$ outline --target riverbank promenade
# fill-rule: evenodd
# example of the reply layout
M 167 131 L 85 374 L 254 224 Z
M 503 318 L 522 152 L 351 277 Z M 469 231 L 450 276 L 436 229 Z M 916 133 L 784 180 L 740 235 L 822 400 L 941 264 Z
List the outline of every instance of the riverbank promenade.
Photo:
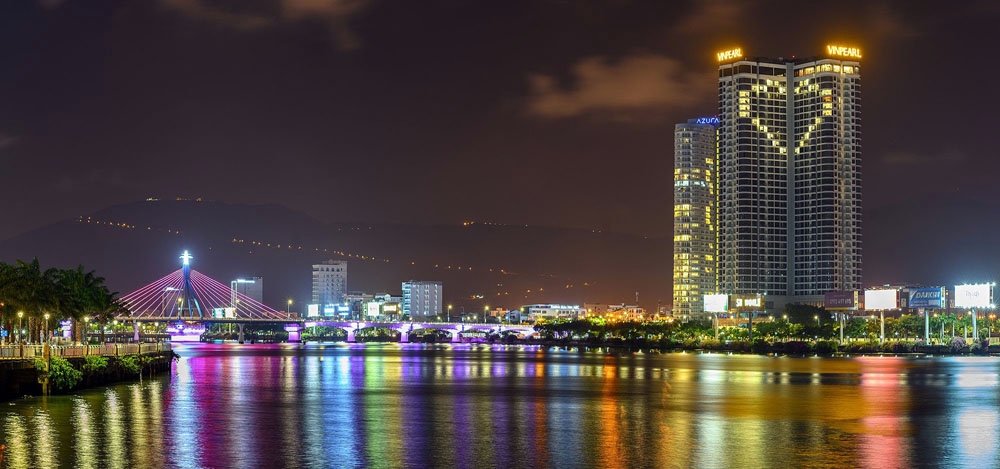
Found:
M 61 358 L 80 358 L 88 356 L 95 356 L 116 357 L 129 355 L 157 354 L 172 351 L 170 343 L 164 342 L 162 343 L 124 344 L 85 345 L 54 345 L 42 344 L 20 345 L 8 345 L 0 346 L 0 363 L 25 360 L 30 361 L 36 358 L 45 359 L 56 357 Z

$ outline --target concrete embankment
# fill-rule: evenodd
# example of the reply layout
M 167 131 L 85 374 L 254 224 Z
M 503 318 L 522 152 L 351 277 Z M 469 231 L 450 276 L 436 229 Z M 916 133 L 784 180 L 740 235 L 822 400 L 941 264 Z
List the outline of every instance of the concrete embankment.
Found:
M 54 346 L 40 345 L 4 346 L 0 358 L 0 401 L 13 399 L 29 395 L 41 395 L 70 392 L 76 389 L 133 380 L 170 370 L 172 361 L 176 356 L 169 344 L 112 344 L 95 346 Z

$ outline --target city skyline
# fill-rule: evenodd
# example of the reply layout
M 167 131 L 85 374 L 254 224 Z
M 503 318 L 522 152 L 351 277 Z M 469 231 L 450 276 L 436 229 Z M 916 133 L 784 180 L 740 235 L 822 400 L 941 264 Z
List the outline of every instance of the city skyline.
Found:
M 210 2 L 161 0 L 144 4 L 104 3 L 100 16 L 81 1 L 7 2 L 3 17 L 8 73 L 0 74 L 0 91 L 10 103 L 0 111 L 0 163 L 13 178 L 3 190 L 10 203 L 0 239 L 126 201 L 181 197 L 254 204 L 279 203 L 325 221 L 369 221 L 450 225 L 465 220 L 596 229 L 669 238 L 671 196 L 661 187 L 670 174 L 671 126 L 692 116 L 712 115 L 716 109 L 715 52 L 736 46 L 750 56 L 808 55 L 833 42 L 855 45 L 864 51 L 866 64 L 865 217 L 883 218 L 924 205 L 960 217 L 1000 206 L 992 186 L 988 123 L 964 104 L 994 100 L 961 83 L 960 74 L 934 73 L 914 51 L 933 52 L 939 70 L 956 69 L 982 55 L 986 27 L 998 14 L 987 2 L 971 2 L 943 12 L 904 2 L 857 2 L 810 6 L 813 20 L 798 23 L 747 2 L 592 5 L 516 2 L 502 6 L 384 5 L 361 1 L 348 8 L 296 9 L 295 2 L 274 2 L 274 8 L 218 6 Z M 927 278 L 897 265 L 893 257 L 949 244 L 940 232 L 915 231 L 916 223 L 900 236 L 878 229 L 866 241 L 865 284 Z M 948 279 L 961 275 L 960 262 L 984 262 L 970 280 L 998 270 L 976 253 L 989 243 L 973 239 L 932 261 Z M 580 187 L 567 190 L 534 190 L 539 181 Z M 492 18 L 489 28 L 469 28 L 470 19 Z M 46 44 L 26 55 L 16 44 Z M 989 231 L 993 226 L 984 221 L 967 229 Z M 940 31 L 966 31 L 962 39 Z M 352 194 L 348 204 L 338 194 Z

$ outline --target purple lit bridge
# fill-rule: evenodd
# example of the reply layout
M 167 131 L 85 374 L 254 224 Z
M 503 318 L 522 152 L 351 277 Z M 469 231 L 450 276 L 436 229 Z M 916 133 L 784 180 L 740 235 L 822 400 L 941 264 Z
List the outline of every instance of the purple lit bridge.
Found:
M 236 289 L 190 268 L 190 255 L 186 250 L 182 256 L 182 268 L 147 285 L 125 295 L 121 299 L 130 314 L 120 316 L 118 320 L 134 322 L 135 340 L 139 341 L 139 323 L 163 322 L 173 341 L 198 341 L 207 324 L 231 323 L 239 326 L 239 342 L 243 343 L 245 325 L 255 323 L 284 324 L 291 341 L 297 341 L 302 321 L 286 312 L 279 311 L 236 291 Z
M 535 332 L 531 325 L 485 323 L 453 323 L 431 322 L 393 322 L 389 323 L 357 321 L 338 321 L 317 318 L 313 320 L 308 319 L 303 323 L 306 328 L 317 326 L 337 328 L 346 331 L 348 344 L 356 341 L 356 333 L 361 329 L 380 328 L 393 330 L 400 334 L 399 343 L 410 343 L 409 336 L 412 332 L 419 330 L 434 330 L 446 332 L 451 336 L 451 342 L 456 343 L 461 342 L 463 335 L 468 339 L 488 334 L 515 333 L 519 335 L 529 336 Z
M 191 255 L 186 250 L 181 257 L 182 268 L 120 298 L 130 314 L 117 317 L 121 321 L 133 323 L 136 342 L 139 338 L 140 323 L 164 323 L 173 342 L 199 341 L 208 324 L 236 324 L 239 328 L 239 342 L 244 343 L 244 325 L 249 324 L 283 324 L 291 342 L 299 342 L 302 327 L 322 326 L 343 329 L 346 333 L 348 342 L 355 342 L 356 334 L 359 330 L 373 328 L 389 329 L 399 333 L 399 342 L 409 342 L 409 335 L 416 330 L 435 330 L 449 333 L 452 342 L 461 342 L 464 336 L 468 341 L 489 334 L 514 333 L 527 336 L 533 333 L 532 326 L 520 325 L 422 322 L 379 323 L 375 322 L 336 320 L 332 318 L 309 318 L 304 323 L 301 318 L 272 308 L 237 291 L 234 285 L 227 285 L 190 268 Z

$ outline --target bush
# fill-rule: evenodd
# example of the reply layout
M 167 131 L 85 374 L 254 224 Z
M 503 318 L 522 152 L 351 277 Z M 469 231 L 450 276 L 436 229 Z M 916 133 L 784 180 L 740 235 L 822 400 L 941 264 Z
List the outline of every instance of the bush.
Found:
M 133 375 L 139 375 L 142 370 L 142 364 L 139 356 L 135 355 L 126 355 L 119 358 L 119 364 L 126 374 Z
M 834 353 L 838 351 L 838 343 L 834 341 L 821 341 L 816 342 L 814 346 L 813 351 L 818 354 L 830 354 Z
M 881 350 L 878 343 L 868 341 L 866 342 L 852 342 L 847 345 L 846 351 L 850 353 L 872 353 L 877 352 Z
M 755 339 L 751 347 L 753 353 L 763 354 L 767 353 L 771 351 L 771 344 L 763 339 L 759 338 Z
M 726 349 L 735 352 L 739 352 L 741 353 L 750 351 L 751 347 L 749 342 L 745 341 L 733 341 L 726 344 Z
M 711 339 L 707 339 L 700 342 L 700 348 L 712 350 L 719 350 L 723 347 L 719 340 Z
M 57 357 L 52 357 L 49 369 L 49 375 L 50 383 L 58 390 L 68 390 L 74 388 L 82 379 L 84 373 L 74 368 L 70 362 L 64 359 Z
M 882 343 L 880 348 L 883 353 L 913 353 L 916 349 L 916 344 L 912 342 L 900 341 L 894 341 L 890 342 L 886 342 Z
M 784 353 L 791 355 L 804 355 L 810 352 L 812 348 L 810 343 L 802 341 L 790 341 L 784 343 Z
M 968 353 L 969 349 L 964 338 L 958 337 L 954 337 L 949 345 L 950 352 L 956 354 Z
M 84 363 L 82 366 L 82 371 L 88 375 L 92 375 L 106 368 L 108 364 L 108 360 L 106 357 L 94 355 L 89 355 L 84 357 Z

